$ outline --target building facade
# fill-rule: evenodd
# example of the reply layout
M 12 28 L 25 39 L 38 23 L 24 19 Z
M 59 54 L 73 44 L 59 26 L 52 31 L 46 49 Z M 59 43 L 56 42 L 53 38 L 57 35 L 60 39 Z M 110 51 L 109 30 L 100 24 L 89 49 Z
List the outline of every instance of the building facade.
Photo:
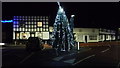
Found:
M 48 40 L 49 38 L 49 27 L 48 26 L 49 20 L 48 16 L 14 16 L 13 21 L 13 40 L 26 40 L 30 37 L 38 37 L 44 40 Z
M 74 28 L 73 31 L 75 38 L 76 43 L 77 42 L 81 42 L 85 43 L 90 42 L 97 42 L 110 41 L 115 40 L 115 31 L 113 30 L 104 29 L 98 28 Z M 49 27 L 50 32 L 54 31 L 53 30 L 53 27 Z

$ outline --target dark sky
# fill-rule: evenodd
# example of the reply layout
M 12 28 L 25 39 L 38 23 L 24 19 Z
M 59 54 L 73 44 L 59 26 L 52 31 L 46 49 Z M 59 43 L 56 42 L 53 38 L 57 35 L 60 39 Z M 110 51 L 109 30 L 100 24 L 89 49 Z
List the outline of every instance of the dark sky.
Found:
M 101 28 L 99 27 L 104 28 L 114 28 L 112 29 L 119 27 L 120 25 L 120 13 L 119 15 L 120 4 L 116 2 L 107 2 L 109 3 L 105 2 L 61 2 L 61 5 L 64 9 L 69 19 L 70 17 L 70 15 L 73 14 L 75 15 L 75 27 L 90 27 Z M 36 15 L 34 16 L 45 15 L 49 15 L 50 17 L 50 25 L 53 25 L 54 21 L 58 8 L 57 2 L 7 2 L 9 3 L 6 2 L 2 3 L 2 11 L 3 19 L 12 19 L 12 16 L 29 16 Z

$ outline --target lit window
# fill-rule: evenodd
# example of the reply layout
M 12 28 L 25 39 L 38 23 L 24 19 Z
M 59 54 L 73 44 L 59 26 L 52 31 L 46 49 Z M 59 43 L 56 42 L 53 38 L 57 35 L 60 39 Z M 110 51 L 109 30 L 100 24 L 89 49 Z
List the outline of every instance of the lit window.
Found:
M 16 27 L 16 25 L 13 25 L 13 27 Z
M 45 26 L 48 27 L 48 25 Z
M 45 30 L 48 31 L 48 29 Z
M 25 31 L 28 31 L 28 29 L 25 29 Z
M 45 29 L 42 30 L 45 31 Z
M 27 27 L 27 26 L 28 25 L 24 26 Z
M 39 31 L 39 28 L 37 28 L 37 31 Z
M 16 35 L 16 39 L 19 39 L 20 36 L 18 32 Z
M 16 28 L 14 28 L 13 31 L 16 31 Z
M 42 22 L 38 22 L 37 25 L 38 27 L 42 27 Z
M 36 29 L 33 30 L 36 31 Z
M 25 31 L 24 27 L 23 30 L 24 31 Z
M 31 31 L 30 28 L 29 31 Z
M 30 30 L 33 31 L 33 29 Z
M 18 28 L 15 30 L 18 31 Z
M 36 25 L 33 26 L 36 27 Z
M 45 27 L 45 25 L 42 26 Z
M 45 23 L 48 24 L 48 22 Z
M 21 32 L 21 28 L 19 28 L 20 30 Z
M 42 28 L 40 28 L 40 31 L 42 31 Z
M 45 22 L 42 23 L 45 24 Z
M 97 40 L 97 35 L 92 35 L 94 36 L 89 36 L 89 39 L 92 40 Z
M 34 37 L 34 34 L 31 34 L 32 37 Z

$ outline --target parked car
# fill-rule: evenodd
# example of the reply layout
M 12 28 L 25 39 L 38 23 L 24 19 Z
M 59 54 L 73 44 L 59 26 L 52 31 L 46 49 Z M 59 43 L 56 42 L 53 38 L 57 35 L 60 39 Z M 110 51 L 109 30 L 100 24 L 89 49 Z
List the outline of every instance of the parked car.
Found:
M 40 38 L 36 37 L 29 37 L 27 42 L 26 45 L 26 50 L 29 51 L 38 51 L 43 49 L 42 40 Z

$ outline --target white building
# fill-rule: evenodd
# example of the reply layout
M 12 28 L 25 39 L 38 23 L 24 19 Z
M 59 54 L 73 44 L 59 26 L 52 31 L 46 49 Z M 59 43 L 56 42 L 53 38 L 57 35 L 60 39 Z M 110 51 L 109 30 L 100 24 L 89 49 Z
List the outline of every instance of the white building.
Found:
M 13 40 L 18 41 L 23 40 L 23 41 L 28 39 L 30 37 L 38 37 L 42 39 L 43 40 L 49 40 L 49 28 L 48 23 L 49 25 L 49 21 L 48 18 L 49 20 L 48 16 L 14 16 L 13 23 Z
M 93 42 L 106 41 L 115 40 L 115 31 L 113 30 L 104 29 L 98 28 L 75 28 L 74 27 L 73 32 L 75 35 L 74 35 L 76 39 L 75 40 L 75 41 L 80 42 Z M 49 31 L 52 32 L 53 31 L 53 27 L 49 27 Z

